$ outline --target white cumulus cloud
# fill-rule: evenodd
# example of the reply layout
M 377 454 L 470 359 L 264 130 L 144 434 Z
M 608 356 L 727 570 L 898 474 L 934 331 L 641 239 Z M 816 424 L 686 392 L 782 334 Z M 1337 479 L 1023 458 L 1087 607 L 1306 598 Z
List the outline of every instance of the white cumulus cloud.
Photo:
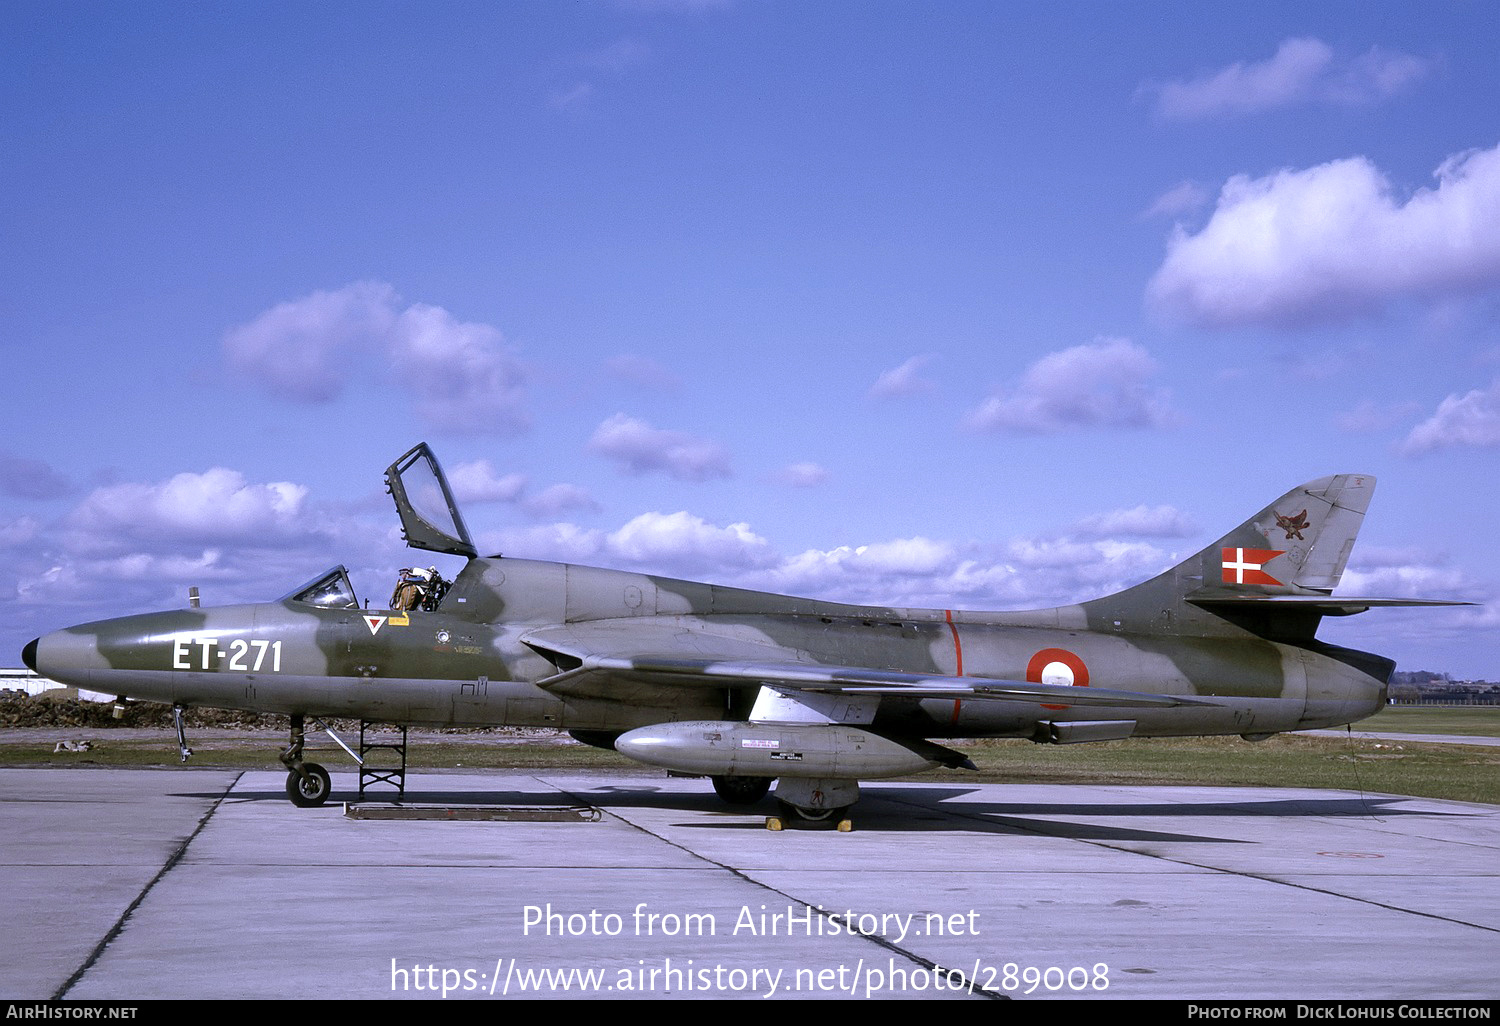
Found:
M 42 461 L 24 458 L 0 449 L 0 493 L 13 498 L 43 500 L 65 497 L 73 493 L 74 485 L 64 476 Z
M 446 475 L 457 502 L 516 502 L 526 488 L 527 480 L 524 475 L 514 473 L 500 475 L 489 460 L 482 459 L 455 465 Z
M 1355 556 L 1341 582 L 1341 591 L 1353 595 L 1385 595 L 1448 600 L 1482 600 L 1486 598 L 1484 586 L 1468 577 L 1463 570 L 1450 565 L 1445 557 L 1432 552 L 1371 548 Z
M 443 308 L 422 304 L 404 306 L 393 287 L 386 283 L 358 282 L 337 290 L 316 292 L 295 301 L 282 303 L 226 333 L 222 344 L 228 364 L 269 393 L 294 402 L 325 402 L 338 398 L 349 382 L 373 367 L 398 385 L 412 402 L 415 413 L 434 427 L 460 433 L 513 432 L 527 427 L 524 368 L 491 325 L 460 321 Z
M 511 432 L 529 426 L 529 417 L 525 411 L 525 375 L 520 364 L 504 346 L 499 331 L 485 324 L 460 322 L 442 308 L 418 304 L 402 312 L 389 340 L 391 361 L 399 383 L 412 391 L 417 413 L 432 425 L 459 433 Z
M 1329 45 L 1315 38 L 1292 38 L 1282 41 L 1273 57 L 1258 61 L 1241 61 L 1189 80 L 1144 85 L 1139 93 L 1154 96 L 1158 113 L 1167 119 L 1190 120 L 1280 108 L 1311 102 L 1354 104 L 1375 102 L 1393 95 L 1427 74 L 1428 62 L 1410 55 L 1388 52 L 1376 47 L 1357 57 L 1340 59 Z
M 936 389 L 931 381 L 922 377 L 921 372 L 934 358 L 931 354 L 912 356 L 900 365 L 882 373 L 870 390 L 870 397 L 881 399 L 902 398 L 932 393 Z
M 1302 170 L 1284 170 L 1262 178 L 1236 176 L 1225 183 L 1210 221 L 1195 234 L 1178 227 L 1169 240 L 1166 258 L 1148 286 L 1148 300 L 1163 313 L 1206 326 L 1301 323 L 1374 310 L 1401 296 L 1438 297 L 1500 287 L 1500 148 L 1455 154 L 1435 171 L 1436 185 L 1402 199 L 1386 178 L 1364 157 L 1344 159 Z
M 91 493 L 69 517 L 69 526 L 100 544 L 121 538 L 183 541 L 192 544 L 225 542 L 276 544 L 312 529 L 304 516 L 307 487 L 287 482 L 252 484 L 240 472 L 217 467 L 202 473 L 181 473 L 160 484 L 127 483 L 102 487 Z
M 1123 339 L 1104 339 L 1047 355 L 1030 366 L 1017 386 L 990 397 L 968 416 L 967 423 L 976 430 L 1038 434 L 1090 428 L 1156 428 L 1169 426 L 1176 421 L 1166 390 L 1153 384 L 1158 366 L 1143 347 Z
M 1141 537 L 1181 538 L 1190 536 L 1197 530 L 1192 520 L 1185 514 L 1173 507 L 1164 505 L 1153 507 L 1140 505 L 1133 508 L 1111 511 L 1086 518 L 1075 525 L 1075 534 L 1090 538 L 1105 538 L 1118 535 Z
M 1500 380 L 1485 389 L 1475 389 L 1461 396 L 1453 395 L 1444 399 L 1432 416 L 1414 428 L 1399 447 L 1406 455 L 1418 455 L 1442 448 L 1456 447 L 1489 448 L 1500 446 Z
M 770 565 L 776 558 L 771 546 L 744 522 L 721 527 L 711 524 L 696 515 L 681 511 L 671 514 L 652 512 L 641 514 L 608 536 L 605 544 L 610 555 L 633 564 L 669 566 L 689 564 L 696 567 L 740 569 Z
M 349 368 L 385 349 L 397 314 L 395 290 L 388 284 L 361 281 L 334 291 L 317 291 L 298 300 L 280 303 L 252 320 L 225 333 L 224 352 L 232 368 L 244 372 L 270 392 L 295 401 L 320 402 L 329 400 L 341 393 L 349 377 Z
M 534 518 L 556 516 L 572 509 L 595 510 L 600 507 L 586 490 L 576 485 L 561 483 L 551 485 L 533 494 L 528 493 L 528 478 L 520 473 L 500 474 L 489 460 L 481 459 L 456 465 L 447 475 L 456 501 L 461 505 L 468 503 L 497 502 L 516 505 Z
M 627 473 L 634 475 L 660 472 L 681 480 L 696 482 L 731 475 L 728 451 L 718 443 L 681 432 L 658 429 L 643 421 L 621 413 L 601 422 L 588 444 L 589 449 L 615 462 Z
M 286 592 L 337 558 L 356 568 L 375 551 L 344 515 L 312 504 L 306 486 L 289 482 L 254 482 L 238 471 L 220 467 L 201 472 L 185 472 L 157 482 L 125 482 L 94 488 L 70 512 L 52 524 L 33 523 L 34 531 L 0 530 L 0 549 L 6 550 L 0 592 L 11 591 L 27 609 L 25 616 L 47 630 L 57 626 L 52 617 L 70 622 L 183 604 L 188 585 L 202 585 L 205 604 L 268 600 Z M 58 609 L 70 607 L 65 618 Z
M 527 513 L 537 517 L 555 516 L 569 509 L 587 510 L 596 510 L 600 508 L 598 502 L 582 487 L 566 483 L 559 483 L 547 487 L 534 495 L 526 497 L 521 504 Z

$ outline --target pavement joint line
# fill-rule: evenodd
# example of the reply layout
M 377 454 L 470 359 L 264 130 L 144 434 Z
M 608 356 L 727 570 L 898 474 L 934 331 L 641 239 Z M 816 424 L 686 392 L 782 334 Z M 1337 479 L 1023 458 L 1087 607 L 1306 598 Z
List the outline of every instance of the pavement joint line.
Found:
M 162 866 L 99 941 L 82 963 L 52 996 L 50 1000 L 57 1001 L 64 1000 L 68 991 L 79 982 L 98 960 L 109 945 L 123 930 L 129 919 L 150 892 L 180 861 L 190 846 L 237 785 L 245 773 L 241 770 L 226 787 L 224 791 L 205 812 L 194 829 L 173 852 Z
M 608 810 L 601 810 L 626 824 L 694 858 L 725 871 L 753 886 L 805 907 L 831 922 L 836 914 L 789 894 L 751 876 L 737 868 L 715 860 L 692 850 L 644 826 Z M 860 937 L 903 957 L 935 973 L 939 970 L 960 975 L 966 986 L 956 989 L 967 989 L 971 995 L 994 1000 L 1012 1000 L 1008 995 L 979 986 L 966 971 L 956 968 L 946 968 L 921 955 L 903 948 L 883 936 L 859 933 Z M 532 777 L 540 783 L 568 795 L 576 801 L 584 802 L 582 797 L 569 790 L 539 777 Z
M 1297 889 L 1363 904 L 1397 913 L 1416 916 L 1493 933 L 1500 933 L 1500 928 L 1391 904 L 1286 879 L 1195 862 L 1184 858 L 1173 858 L 1161 854 L 1143 851 L 1094 839 L 1067 836 L 1019 823 L 1006 823 L 1015 829 L 1055 839 L 1075 841 L 1126 854 L 1138 856 L 1228 876 L 1234 876 Z M 954 809 L 952 814 L 984 822 L 987 817 L 980 813 L 967 813 Z M 905 804 L 914 804 L 908 800 L 894 799 Z

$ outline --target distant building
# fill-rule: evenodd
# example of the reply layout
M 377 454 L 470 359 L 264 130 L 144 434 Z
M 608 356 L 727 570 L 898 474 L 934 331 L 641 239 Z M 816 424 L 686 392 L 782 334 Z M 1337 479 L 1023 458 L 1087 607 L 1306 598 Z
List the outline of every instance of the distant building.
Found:
M 50 690 L 61 689 L 67 686 L 49 678 L 44 677 L 27 668 L 0 668 L 0 690 L 24 691 L 28 696 L 36 696 Z M 113 702 L 117 696 L 79 689 L 77 693 L 81 700 L 99 702 Z
M 1395 675 L 1389 688 L 1390 704 L 1395 705 L 1500 706 L 1500 684 L 1488 681 L 1455 681 L 1446 676 L 1419 671 L 1414 673 Z

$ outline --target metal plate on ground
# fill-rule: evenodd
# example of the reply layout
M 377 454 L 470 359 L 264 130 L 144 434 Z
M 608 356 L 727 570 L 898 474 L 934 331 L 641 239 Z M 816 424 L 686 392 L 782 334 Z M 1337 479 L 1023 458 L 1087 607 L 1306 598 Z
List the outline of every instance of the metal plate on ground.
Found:
M 571 822 L 597 822 L 602 816 L 597 808 L 585 806 L 490 806 L 373 804 L 345 803 L 345 818 L 375 820 Z

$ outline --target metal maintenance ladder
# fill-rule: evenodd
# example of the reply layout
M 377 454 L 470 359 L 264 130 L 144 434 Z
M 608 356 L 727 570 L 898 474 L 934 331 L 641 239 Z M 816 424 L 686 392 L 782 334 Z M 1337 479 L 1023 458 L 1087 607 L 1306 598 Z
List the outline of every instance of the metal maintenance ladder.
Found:
M 407 726 L 400 725 L 400 742 L 371 740 L 367 738 L 367 728 L 375 724 L 371 721 L 361 720 L 359 748 L 359 796 L 362 801 L 367 787 L 378 784 L 395 786 L 399 797 L 404 796 L 404 787 L 407 765 Z M 372 752 L 393 752 L 400 760 L 395 766 L 385 759 L 378 765 L 371 765 L 368 755 Z

